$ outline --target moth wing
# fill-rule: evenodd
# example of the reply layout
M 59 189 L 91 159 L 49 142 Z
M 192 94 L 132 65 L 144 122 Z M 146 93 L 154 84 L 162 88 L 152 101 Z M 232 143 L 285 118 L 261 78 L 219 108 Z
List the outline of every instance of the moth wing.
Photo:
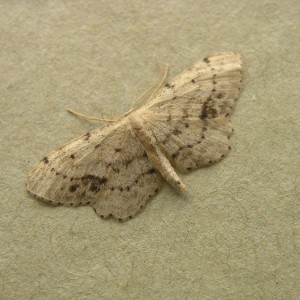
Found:
M 162 179 L 156 172 L 149 161 L 145 152 L 137 140 L 133 138 L 127 128 L 126 123 L 122 122 L 94 130 L 84 136 L 78 138 L 59 149 L 52 152 L 33 168 L 28 177 L 27 186 L 29 192 L 48 203 L 66 205 L 75 205 L 90 204 L 101 217 L 112 217 L 123 220 L 127 219 L 136 214 L 149 198 L 156 193 L 161 185 Z
M 229 119 L 234 103 L 238 96 L 241 88 L 242 76 L 241 72 L 242 64 L 240 56 L 234 53 L 220 53 L 220 54 L 209 57 L 195 64 L 194 67 L 178 75 L 174 80 L 167 84 L 155 94 L 153 98 L 146 104 L 147 110 L 147 120 L 151 125 L 154 133 L 162 148 L 174 166 L 183 172 L 202 166 L 208 165 L 217 161 L 226 155 L 230 148 L 230 143 L 229 138 L 232 133 L 232 127 Z

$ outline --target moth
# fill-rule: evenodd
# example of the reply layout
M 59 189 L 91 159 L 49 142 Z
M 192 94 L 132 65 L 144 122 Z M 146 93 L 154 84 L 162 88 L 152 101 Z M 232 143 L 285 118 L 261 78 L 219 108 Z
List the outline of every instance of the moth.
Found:
M 155 92 L 142 107 L 131 111 L 112 124 L 95 129 L 52 152 L 41 160 L 29 173 L 27 184 L 28 192 L 51 204 L 72 206 L 91 205 L 99 216 L 106 218 L 112 217 L 122 221 L 132 218 L 161 187 L 165 180 L 178 191 L 183 192 L 186 187 L 176 172 L 185 173 L 197 168 L 210 165 L 222 159 L 230 149 L 230 137 L 232 133 L 232 126 L 229 119 L 235 102 L 240 92 L 242 79 L 242 59 L 237 53 L 225 52 L 208 57 L 198 62 L 190 69 L 184 71 Z

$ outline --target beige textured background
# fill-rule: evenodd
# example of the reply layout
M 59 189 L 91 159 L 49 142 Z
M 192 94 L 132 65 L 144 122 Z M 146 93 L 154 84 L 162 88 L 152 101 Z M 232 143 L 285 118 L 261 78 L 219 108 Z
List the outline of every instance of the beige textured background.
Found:
M 299 299 L 299 183 L 300 157 L 299 153 L 300 127 L 299 116 L 300 0 L 274 1 L 200 1 L 194 0 L 160 1 L 24 1 L 0 0 L 0 127 L 1 132 L 0 227 L 1 233 L 0 252 L 0 299 Z M 244 89 L 232 119 L 235 128 L 232 151 L 229 156 L 217 165 L 197 171 L 182 177 L 189 187 L 190 197 L 182 199 L 168 185 L 149 203 L 144 211 L 131 221 L 120 223 L 99 219 L 90 207 L 73 208 L 53 207 L 39 203 L 27 194 L 25 188 L 26 174 L 32 165 L 53 149 L 99 125 L 75 118 L 64 110 L 68 107 L 87 114 L 104 116 L 119 115 L 129 109 L 131 100 L 136 98 L 159 77 L 158 65 L 172 64 L 171 77 L 207 55 L 226 49 L 242 53 L 245 65 Z

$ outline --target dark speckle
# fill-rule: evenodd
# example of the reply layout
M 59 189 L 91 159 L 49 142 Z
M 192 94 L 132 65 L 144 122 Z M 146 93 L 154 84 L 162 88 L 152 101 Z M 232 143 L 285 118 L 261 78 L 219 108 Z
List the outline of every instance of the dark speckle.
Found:
M 101 177 L 94 175 L 88 174 L 86 175 L 81 177 L 81 180 L 85 186 L 86 185 L 89 183 L 90 183 L 89 190 L 95 193 L 98 193 L 101 189 L 102 185 L 106 183 L 107 182 L 107 178 L 105 177 Z
M 185 127 L 188 128 L 189 126 L 189 124 L 187 123 L 185 123 Z
M 70 157 L 71 159 L 75 159 L 75 158 L 74 154 L 71 154 Z
M 200 119 L 204 120 L 209 118 L 215 118 L 218 114 L 217 110 L 213 107 L 210 98 L 206 101 L 205 101 L 203 105 L 201 110 Z
M 128 185 L 126 188 L 127 191 L 130 191 L 130 187 Z
M 175 135 L 178 135 L 182 133 L 182 131 L 181 131 L 177 128 L 176 128 L 171 132 Z
M 169 83 L 168 83 L 164 85 L 166 86 L 164 87 L 170 88 L 171 87 Z
M 191 80 L 191 81 L 194 85 L 196 83 L 194 79 Z
M 219 99 L 223 98 L 223 94 L 221 93 L 220 92 L 217 96 L 218 100 Z
M 80 184 L 74 184 L 70 186 L 69 191 L 73 193 L 74 192 L 78 189 L 79 185 Z
M 210 63 L 210 61 L 207 57 L 202 60 L 206 63 Z
M 48 164 L 49 162 L 48 158 L 46 157 L 44 157 L 43 160 L 45 164 Z
M 179 154 L 180 153 L 176 152 L 172 154 L 172 158 L 175 159 Z
M 120 152 L 121 150 L 121 148 L 117 148 L 116 147 L 115 152 Z
M 89 132 L 85 134 L 85 140 L 89 140 L 90 136 L 91 136 L 90 132 Z
M 151 174 L 156 173 L 156 172 L 154 168 L 153 168 L 149 169 L 149 170 L 144 173 L 146 174 Z
M 133 160 L 134 159 L 129 159 L 125 161 L 125 165 L 127 168 L 129 164 L 130 165 Z

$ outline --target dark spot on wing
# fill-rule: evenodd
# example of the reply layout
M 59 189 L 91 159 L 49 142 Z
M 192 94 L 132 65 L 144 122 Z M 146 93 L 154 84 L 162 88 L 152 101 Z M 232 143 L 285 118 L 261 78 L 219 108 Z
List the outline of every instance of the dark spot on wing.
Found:
M 88 133 L 85 134 L 85 140 L 87 140 L 88 141 L 91 135 L 89 131 Z
M 44 163 L 47 164 L 49 163 L 49 161 L 47 157 L 44 157 L 43 160 Z
M 119 168 L 112 167 L 112 170 L 117 173 L 119 173 L 120 172 Z
M 174 159 L 179 155 L 179 151 L 176 151 L 176 152 L 172 154 L 172 158 Z
M 174 135 L 178 135 L 182 133 L 183 132 L 178 129 L 179 128 L 174 128 L 172 132 Z
M 153 168 L 152 168 L 148 170 L 144 173 L 147 174 L 151 174 L 156 173 L 155 169 Z
M 74 184 L 70 186 L 69 191 L 73 193 L 74 192 L 78 189 L 79 185 L 80 184 Z
M 165 83 L 165 87 L 168 88 L 174 88 L 174 85 L 170 85 L 168 82 L 166 85 Z
M 125 162 L 125 166 L 128 167 L 131 163 L 133 160 L 133 158 L 129 158 L 131 159 L 127 159 Z
M 101 177 L 94 175 L 88 174 L 84 176 L 83 176 L 80 178 L 84 185 L 90 184 L 89 189 L 91 191 L 95 193 L 98 193 L 101 189 L 103 185 L 107 182 L 107 178 L 105 177 Z
M 214 104 L 210 96 L 204 103 L 201 110 L 199 117 L 203 120 L 208 119 L 215 118 L 218 114 L 217 110 L 213 107 Z
M 181 118 L 185 119 L 189 117 L 188 111 L 185 107 L 183 110 L 183 117 Z

